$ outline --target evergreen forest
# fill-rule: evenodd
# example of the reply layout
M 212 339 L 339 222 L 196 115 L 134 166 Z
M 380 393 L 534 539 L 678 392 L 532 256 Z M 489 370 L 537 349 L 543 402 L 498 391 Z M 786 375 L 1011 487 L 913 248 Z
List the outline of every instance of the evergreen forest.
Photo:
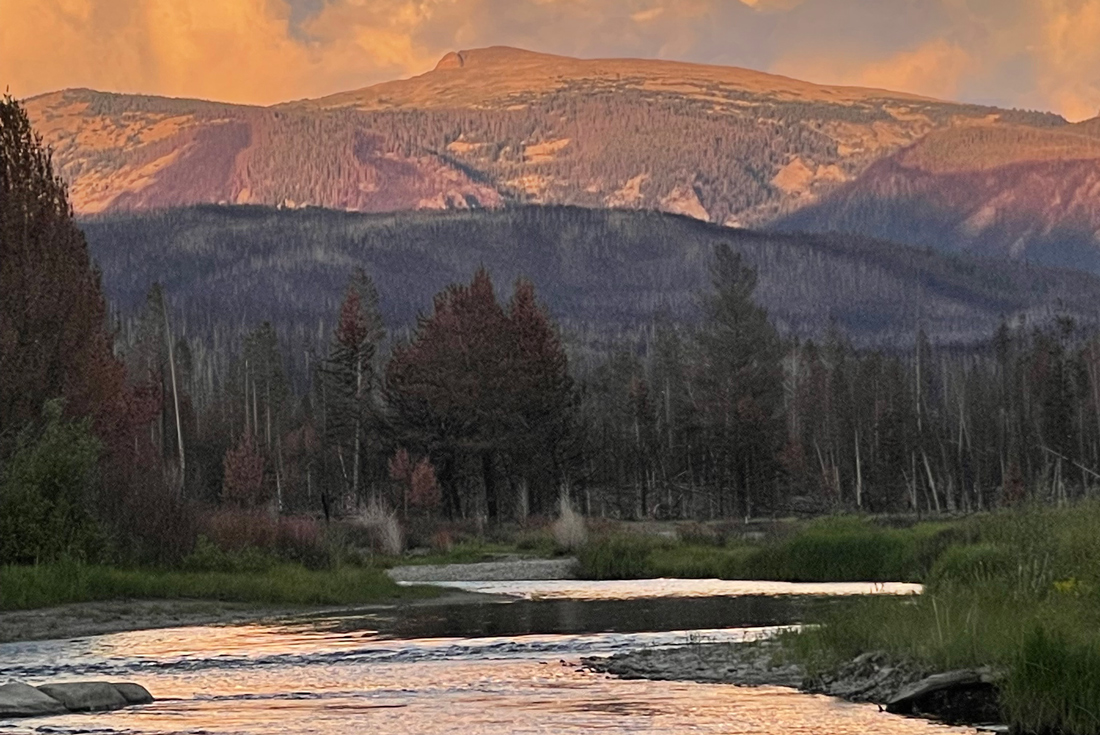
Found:
M 553 514 L 563 496 L 588 515 L 618 518 L 737 518 L 844 510 L 938 514 L 1090 496 L 1100 478 L 1100 340 L 1092 314 L 1098 284 L 1091 275 L 949 256 L 854 237 L 756 234 L 658 214 L 539 207 L 433 215 L 370 216 L 314 210 L 208 207 L 74 222 L 63 183 L 17 102 L 2 104 L 0 351 L 0 563 L 29 563 L 65 557 L 174 561 L 194 552 L 200 537 L 237 518 L 338 520 L 367 506 L 384 507 L 411 527 L 438 519 L 475 519 L 486 525 Z M 293 524 L 271 530 L 293 547 Z M 237 536 L 264 531 L 250 520 Z

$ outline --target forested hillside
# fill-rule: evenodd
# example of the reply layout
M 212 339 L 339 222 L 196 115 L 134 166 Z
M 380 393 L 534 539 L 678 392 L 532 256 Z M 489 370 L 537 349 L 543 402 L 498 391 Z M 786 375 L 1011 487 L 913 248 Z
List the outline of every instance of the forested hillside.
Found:
M 586 513 L 624 517 L 713 517 L 834 508 L 937 511 L 984 508 L 1029 497 L 1063 499 L 1092 491 L 1091 468 L 1100 456 L 1096 319 L 1097 279 L 1091 275 L 959 257 L 868 240 L 751 233 L 658 213 L 546 208 L 388 216 L 308 210 L 203 207 L 84 223 L 122 320 L 117 344 L 134 376 L 148 376 L 160 401 L 158 447 L 170 467 L 180 444 L 189 447 L 186 473 L 193 497 L 251 508 L 275 499 L 284 508 L 340 515 L 369 498 L 380 498 L 406 515 L 516 517 L 549 512 L 563 484 Z M 144 295 L 153 278 L 165 283 Z
M 223 335 L 269 319 L 289 341 L 294 355 L 324 344 L 350 268 L 364 267 L 379 287 L 383 317 L 391 330 L 406 330 L 431 304 L 432 295 L 449 284 L 466 280 L 478 266 L 488 267 L 503 290 L 519 277 L 529 277 L 573 345 L 607 345 L 620 335 L 639 333 L 660 312 L 676 322 L 693 323 L 699 318 L 698 297 L 716 244 L 726 243 L 759 271 L 756 296 L 782 334 L 805 338 L 823 336 L 833 324 L 859 345 L 908 346 L 921 326 L 940 344 L 970 343 L 988 338 L 1003 318 L 1040 324 L 1058 312 L 1092 322 L 1100 295 L 1100 279 L 1082 274 L 952 256 L 854 237 L 764 234 L 709 225 L 686 218 L 658 213 L 535 207 L 464 213 L 367 215 L 310 209 L 295 211 L 253 207 L 202 207 L 93 219 L 83 223 L 107 293 L 122 313 L 134 313 L 153 281 L 160 281 L 190 334 Z
M 554 512 L 559 501 L 604 516 L 715 518 L 829 509 L 938 511 L 980 509 L 1032 499 L 1061 501 L 1093 494 L 1100 453 L 1100 340 L 1091 311 L 1100 292 L 1093 275 L 955 257 L 867 240 L 751 233 L 658 213 L 546 208 L 384 216 L 313 210 L 205 207 L 87 221 L 90 247 L 73 221 L 66 193 L 17 102 L 0 102 L 0 190 L 4 216 L 0 334 L 15 383 L 6 382 L 0 446 L 0 564 L 124 559 L 162 564 L 260 549 L 311 564 L 333 564 L 320 523 L 359 515 L 360 528 L 391 528 L 368 542 L 392 555 L 402 552 L 401 522 L 428 532 L 442 519 L 492 525 Z M 102 266 L 105 300 L 89 252 Z
M 427 74 L 321 99 L 263 108 L 71 89 L 28 100 L 28 114 L 54 152 L 58 169 L 69 183 L 77 214 L 146 210 L 204 203 L 316 206 L 367 212 L 500 206 L 504 202 L 656 209 L 716 222 L 754 226 L 803 206 L 863 171 L 869 164 L 930 132 L 965 121 L 981 120 L 988 125 L 1065 126 L 1059 116 L 957 104 L 883 90 L 822 86 L 744 69 L 644 60 L 582 60 L 496 47 L 451 54 Z

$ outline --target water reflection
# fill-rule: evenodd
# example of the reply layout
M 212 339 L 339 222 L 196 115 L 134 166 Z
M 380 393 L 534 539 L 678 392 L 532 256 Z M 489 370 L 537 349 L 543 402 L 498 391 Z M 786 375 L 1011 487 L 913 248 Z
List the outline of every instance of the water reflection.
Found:
M 163 700 L 150 706 L 107 714 L 46 718 L 35 723 L 39 732 L 170 733 L 313 733 L 331 735 L 357 732 L 414 733 L 569 733 L 606 732 L 822 734 L 898 734 L 969 732 L 881 714 L 875 706 L 854 705 L 777 688 L 745 689 L 719 685 L 615 680 L 576 670 L 574 661 L 504 660 L 391 664 L 378 667 L 342 667 L 306 671 L 280 670 L 227 677 L 159 677 L 151 683 Z M 19 732 L 19 726 L 0 726 L 0 732 Z
M 447 581 L 434 584 L 468 591 L 511 596 L 529 599 L 616 600 L 666 598 L 764 596 L 810 596 L 905 595 L 920 594 L 922 585 L 903 583 L 799 583 L 743 580 L 693 579 L 651 579 L 647 580 L 531 580 L 509 581 Z
M 286 732 L 331 735 L 362 732 L 409 733 L 617 733 L 775 733 L 898 734 L 970 732 L 881 714 L 875 706 L 858 706 L 781 689 L 745 689 L 722 685 L 618 680 L 578 669 L 580 657 L 648 646 L 682 644 L 698 640 L 733 641 L 764 635 L 803 618 L 808 605 L 833 604 L 831 599 L 812 596 L 652 599 L 635 589 L 633 599 L 537 600 L 307 617 L 271 625 L 212 626 L 116 634 L 80 640 L 0 644 L 0 681 L 12 676 L 32 681 L 90 678 L 131 679 L 146 685 L 159 700 L 152 705 L 116 712 L 0 722 L 0 733 L 244 733 L 251 735 Z

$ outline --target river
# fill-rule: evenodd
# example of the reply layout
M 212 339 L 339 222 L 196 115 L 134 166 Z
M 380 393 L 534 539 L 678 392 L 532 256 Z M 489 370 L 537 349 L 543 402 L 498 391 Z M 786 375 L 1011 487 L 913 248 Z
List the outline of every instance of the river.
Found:
M 886 734 L 974 732 L 880 713 L 875 705 L 859 705 L 774 687 L 744 688 L 727 685 L 618 680 L 580 669 L 578 659 L 640 647 L 741 640 L 800 622 L 816 606 L 835 604 L 841 595 L 864 593 L 897 594 L 913 590 L 903 587 L 856 585 L 775 586 L 771 584 L 649 580 L 632 582 L 455 583 L 462 588 L 510 595 L 514 601 L 455 604 L 300 617 L 276 623 L 194 627 L 123 633 L 68 640 L 0 644 L 0 681 L 16 678 L 33 683 L 87 679 L 133 680 L 144 685 L 159 699 L 153 705 L 112 712 L 0 722 L 0 733 L 146 733 L 243 734 L 450 733 L 637 733 Z

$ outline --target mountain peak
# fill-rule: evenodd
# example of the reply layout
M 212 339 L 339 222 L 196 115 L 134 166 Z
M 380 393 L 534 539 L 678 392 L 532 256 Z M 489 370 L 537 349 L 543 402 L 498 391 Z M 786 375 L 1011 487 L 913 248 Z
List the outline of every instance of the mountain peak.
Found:
M 565 60 L 569 57 L 546 54 L 508 46 L 493 46 L 477 49 L 453 51 L 443 56 L 434 68 L 434 71 L 458 69 L 472 67 L 540 63 L 556 60 Z

